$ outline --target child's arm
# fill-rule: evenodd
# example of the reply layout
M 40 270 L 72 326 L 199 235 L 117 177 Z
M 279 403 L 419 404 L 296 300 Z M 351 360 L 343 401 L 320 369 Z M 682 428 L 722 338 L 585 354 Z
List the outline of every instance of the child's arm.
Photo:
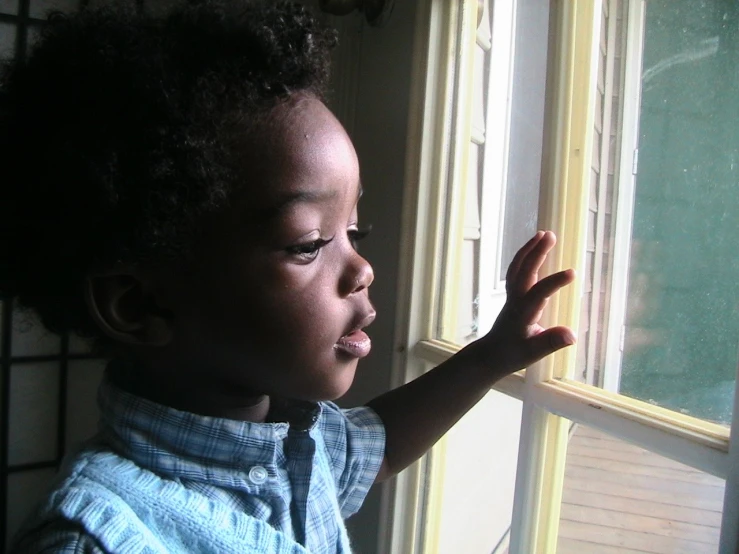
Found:
M 384 423 L 387 436 L 385 458 L 376 482 L 397 474 L 420 457 L 457 421 L 485 395 L 496 381 L 509 374 L 530 365 L 549 354 L 575 342 L 574 334 L 566 327 L 543 328 L 537 323 L 549 297 L 574 279 L 573 270 L 559 272 L 539 280 L 538 271 L 557 240 L 552 232 L 539 232 L 516 254 L 507 272 L 507 301 L 492 329 L 486 336 L 467 346 L 454 356 L 414 381 L 373 399 L 368 405 L 375 410 Z

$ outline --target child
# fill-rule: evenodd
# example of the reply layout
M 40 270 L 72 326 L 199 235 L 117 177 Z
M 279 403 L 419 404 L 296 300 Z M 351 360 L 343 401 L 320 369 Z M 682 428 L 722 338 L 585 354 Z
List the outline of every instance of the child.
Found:
M 305 9 L 286 3 L 215 0 L 187 4 L 161 20 L 143 16 L 126 7 L 85 12 L 50 24 L 30 58 L 8 70 L 3 83 L 0 160 L 5 176 L 0 203 L 1 250 L 0 290 L 38 312 L 48 329 L 91 336 L 111 361 L 99 394 L 102 419 L 100 434 L 67 461 L 51 493 L 17 537 L 17 552 L 181 552 L 350 553 L 344 519 L 358 510 L 370 485 L 395 475 L 425 453 L 499 379 L 575 341 L 568 328 L 541 329 L 537 322 L 547 298 L 574 278 L 570 270 L 538 280 L 538 271 L 555 239 L 542 231 L 518 252 L 507 273 L 508 301 L 492 331 L 428 374 L 361 407 L 343 411 L 331 402 L 349 389 L 359 360 L 370 352 L 370 340 L 364 330 L 376 316 L 368 295 L 374 272 L 355 247 L 366 234 L 358 222 L 357 205 L 362 192 L 356 154 L 344 130 L 322 102 L 334 34 L 318 26 Z

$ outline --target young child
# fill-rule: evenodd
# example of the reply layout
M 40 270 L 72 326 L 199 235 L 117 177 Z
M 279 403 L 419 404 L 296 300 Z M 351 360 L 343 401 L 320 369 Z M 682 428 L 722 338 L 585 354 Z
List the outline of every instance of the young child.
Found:
M 540 232 L 516 254 L 507 274 L 508 302 L 490 333 L 426 375 L 357 409 L 341 410 L 331 402 L 349 389 L 359 360 L 370 352 L 370 340 L 364 330 L 376 316 L 368 295 L 374 272 L 355 247 L 366 234 L 359 222 L 356 206 L 362 194 L 357 157 L 349 137 L 322 101 L 334 33 L 320 27 L 304 9 L 287 3 L 211 0 L 188 4 L 157 20 L 124 6 L 83 13 L 50 23 L 30 57 L 6 70 L 0 116 L 0 165 L 4 174 L 0 204 L 0 290 L 38 313 L 49 330 L 91 336 L 111 361 L 99 393 L 101 432 L 65 464 L 52 491 L 16 539 L 15 552 L 134 553 L 185 552 L 346 553 L 351 551 L 343 520 L 358 510 L 370 486 L 396 474 L 421 456 L 502 377 L 574 342 L 572 332 L 561 327 L 544 330 L 537 322 L 548 297 L 574 278 L 569 270 L 538 280 L 538 271 L 555 241 L 553 234 Z

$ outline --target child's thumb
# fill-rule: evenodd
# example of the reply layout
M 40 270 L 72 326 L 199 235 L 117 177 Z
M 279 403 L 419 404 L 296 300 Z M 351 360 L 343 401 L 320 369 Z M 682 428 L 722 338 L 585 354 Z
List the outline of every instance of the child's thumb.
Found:
M 573 332 L 568 328 L 563 326 L 551 328 L 547 332 L 549 335 L 549 340 L 552 350 L 552 352 L 568 346 L 574 345 L 577 342 Z
M 556 327 L 546 330 L 531 339 L 532 343 L 532 350 L 537 360 L 542 358 L 565 347 L 575 344 L 576 340 L 574 335 L 570 329 L 566 327 Z

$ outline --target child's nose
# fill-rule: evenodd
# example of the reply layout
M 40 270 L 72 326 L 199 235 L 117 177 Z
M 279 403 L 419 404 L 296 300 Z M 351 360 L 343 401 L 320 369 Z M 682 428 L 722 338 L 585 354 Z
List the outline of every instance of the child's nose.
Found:
M 349 262 L 343 278 L 342 288 L 346 295 L 362 291 L 370 286 L 374 279 L 374 275 L 373 268 L 365 258 L 354 252 L 351 262 Z

